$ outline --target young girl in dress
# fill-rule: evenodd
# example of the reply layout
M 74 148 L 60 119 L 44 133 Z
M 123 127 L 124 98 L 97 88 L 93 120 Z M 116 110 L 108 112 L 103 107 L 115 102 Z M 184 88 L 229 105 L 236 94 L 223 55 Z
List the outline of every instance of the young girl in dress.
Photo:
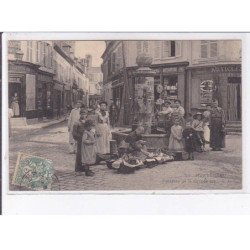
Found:
M 86 177 L 87 176 L 93 176 L 94 174 L 89 168 L 89 166 L 95 164 L 96 160 L 96 151 L 95 144 L 96 142 L 94 130 L 94 122 L 91 120 L 86 120 L 86 122 L 84 124 L 84 130 L 82 140 L 81 157 L 82 155 L 82 163 L 84 167 Z
M 175 119 L 174 121 L 174 125 L 171 128 L 171 132 L 169 140 L 169 151 L 170 151 L 177 154 L 175 155 L 178 155 L 179 160 L 183 159 L 182 158 L 182 153 L 184 146 L 183 148 L 182 137 L 183 129 L 181 125 L 180 127 L 180 121 L 179 119 Z

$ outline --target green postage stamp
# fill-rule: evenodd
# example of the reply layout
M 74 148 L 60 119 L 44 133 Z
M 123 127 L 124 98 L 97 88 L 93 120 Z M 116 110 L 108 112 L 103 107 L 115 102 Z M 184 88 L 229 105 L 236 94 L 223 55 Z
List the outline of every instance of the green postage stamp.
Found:
M 35 156 L 19 153 L 14 174 L 12 181 L 12 184 L 21 187 L 26 189 L 24 190 L 50 190 L 53 181 L 54 169 L 52 161 L 47 159 Z

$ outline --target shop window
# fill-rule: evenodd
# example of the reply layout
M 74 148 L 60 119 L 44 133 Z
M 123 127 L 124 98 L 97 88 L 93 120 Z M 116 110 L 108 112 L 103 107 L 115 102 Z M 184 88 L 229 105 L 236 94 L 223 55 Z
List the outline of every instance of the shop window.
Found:
M 177 75 L 173 75 L 171 76 L 164 76 L 163 80 L 163 84 L 162 99 L 176 100 L 178 97 L 178 79 Z

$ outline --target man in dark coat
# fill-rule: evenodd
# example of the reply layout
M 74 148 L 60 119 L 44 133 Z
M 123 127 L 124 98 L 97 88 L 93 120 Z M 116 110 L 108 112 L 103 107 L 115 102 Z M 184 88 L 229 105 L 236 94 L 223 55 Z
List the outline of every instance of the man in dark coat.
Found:
M 212 108 L 210 118 L 210 147 L 211 147 L 213 151 L 220 151 L 222 147 L 223 149 L 225 146 L 225 116 L 224 112 L 222 108 L 218 107 L 218 101 L 216 100 L 214 100 L 212 104 Z

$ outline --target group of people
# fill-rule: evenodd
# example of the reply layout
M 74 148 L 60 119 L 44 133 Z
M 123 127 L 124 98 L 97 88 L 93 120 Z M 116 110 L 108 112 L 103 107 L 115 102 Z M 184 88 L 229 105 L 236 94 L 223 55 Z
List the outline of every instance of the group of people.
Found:
M 168 150 L 175 153 L 180 153 L 185 150 L 188 154 L 188 159 L 193 160 L 194 158 L 194 151 L 202 152 L 205 151 L 205 146 L 209 144 L 213 151 L 218 151 L 225 147 L 225 117 L 223 109 L 218 106 L 218 101 L 213 99 L 212 105 L 207 105 L 206 109 L 203 113 L 199 112 L 193 115 L 190 113 L 185 114 L 185 111 L 181 104 L 180 100 L 176 100 L 173 107 L 171 107 L 171 102 L 166 102 L 163 107 L 162 111 L 158 112 L 158 117 L 159 125 L 164 128 L 169 140 L 169 145 Z
M 90 170 L 90 166 L 95 164 L 100 160 L 99 155 L 108 154 L 110 149 L 109 146 L 109 142 L 111 138 L 110 126 L 109 117 L 109 113 L 107 110 L 107 102 L 100 102 L 96 109 L 89 109 L 82 105 L 81 101 L 78 101 L 75 108 L 71 112 L 68 119 L 69 143 L 70 149 L 70 153 L 76 153 L 75 172 L 85 172 L 85 176 L 92 176 L 95 174 Z
M 182 158 L 182 152 L 186 151 L 188 154 L 188 159 L 193 160 L 195 151 L 201 152 L 205 151 L 206 145 L 210 144 L 212 150 L 217 151 L 221 150 L 225 145 L 225 120 L 224 111 L 218 105 L 218 101 L 214 99 L 211 105 L 207 105 L 206 109 L 203 113 L 199 112 L 193 115 L 190 113 L 186 113 L 179 100 L 176 100 L 173 105 L 169 102 L 165 102 L 161 111 L 157 113 L 158 125 L 164 128 L 169 143 L 168 148 L 168 152 L 178 155 Z M 68 125 L 70 153 L 76 153 L 75 172 L 85 172 L 85 176 L 92 176 L 95 174 L 90 170 L 90 166 L 100 162 L 101 156 L 110 154 L 110 143 L 111 137 L 109 112 L 107 110 L 108 106 L 106 102 L 101 102 L 93 110 L 86 107 L 79 101 L 71 112 L 68 119 Z M 141 139 L 144 132 L 144 126 L 138 126 L 135 130 L 130 133 L 123 142 L 124 145 L 119 145 L 120 152 L 124 149 L 129 153 L 139 158 L 145 158 L 151 155 L 147 151 L 146 142 Z

